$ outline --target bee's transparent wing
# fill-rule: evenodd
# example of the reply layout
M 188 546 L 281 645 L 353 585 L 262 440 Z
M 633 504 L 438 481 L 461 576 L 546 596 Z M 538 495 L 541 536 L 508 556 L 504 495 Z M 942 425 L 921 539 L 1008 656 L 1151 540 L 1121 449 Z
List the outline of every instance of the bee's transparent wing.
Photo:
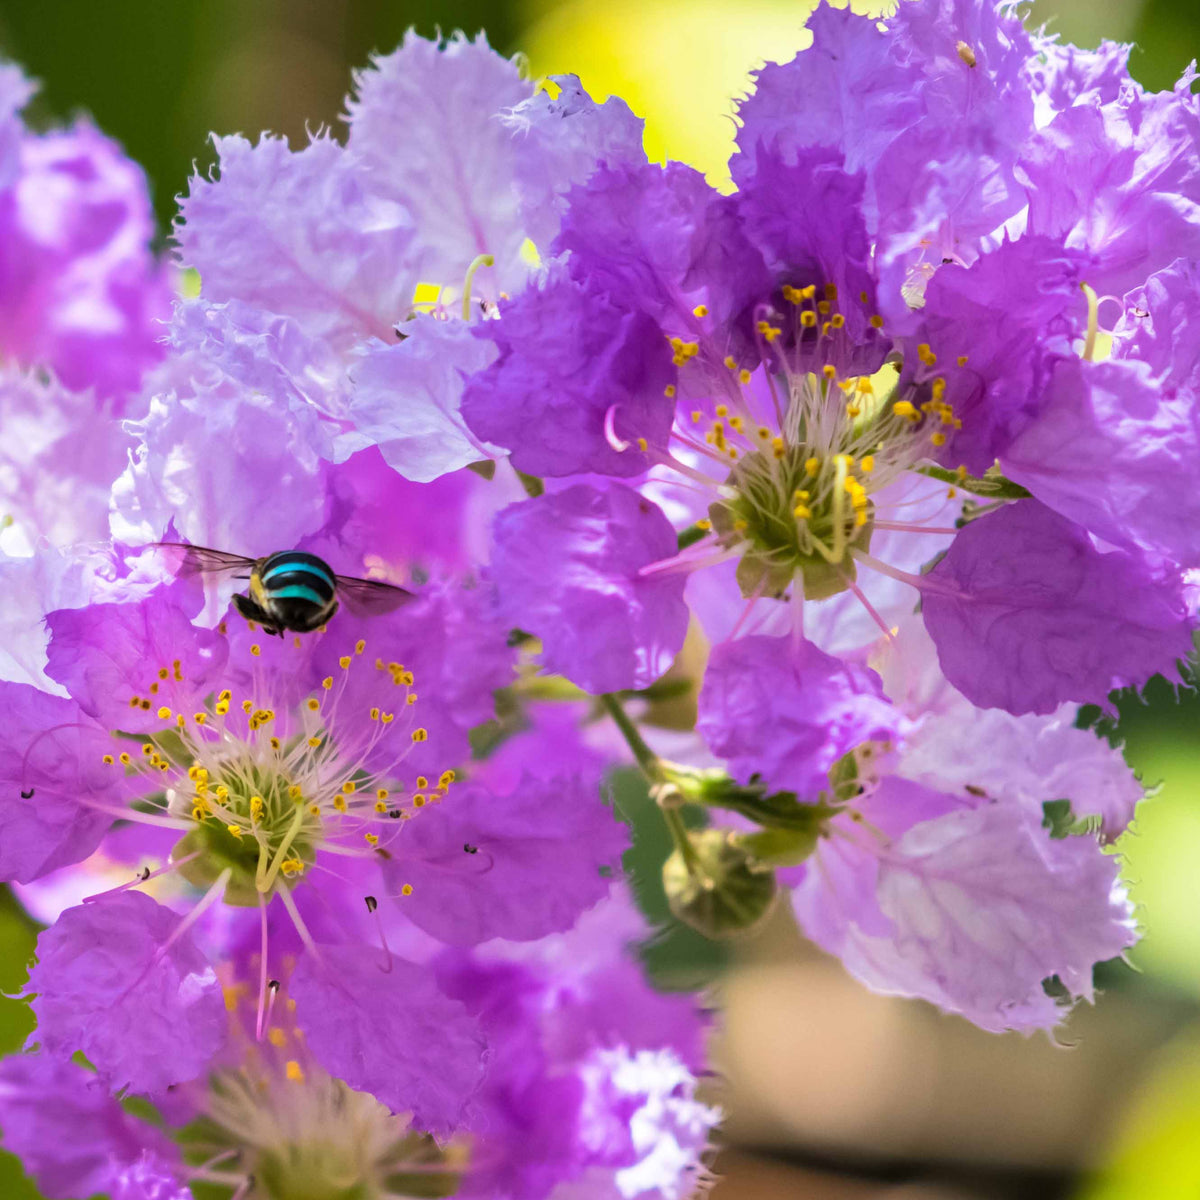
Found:
M 338 575 L 335 579 L 338 599 L 352 612 L 359 615 L 372 615 L 390 612 L 415 599 L 417 595 L 402 588 L 382 582 Z
M 256 560 L 231 553 L 184 543 L 160 542 L 155 546 L 169 552 L 178 560 L 177 574 L 184 575 L 202 573 L 207 574 L 242 571 L 248 578 Z

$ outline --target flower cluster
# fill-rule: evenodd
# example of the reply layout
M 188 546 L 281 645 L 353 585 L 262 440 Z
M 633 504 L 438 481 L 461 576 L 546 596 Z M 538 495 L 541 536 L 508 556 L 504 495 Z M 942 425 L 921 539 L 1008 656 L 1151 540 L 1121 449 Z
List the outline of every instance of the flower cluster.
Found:
M 215 172 L 191 181 L 166 259 L 149 252 L 150 213 L 140 172 L 89 125 L 34 135 L 18 115 L 31 89 L 17 69 L 0 66 L 0 399 L 21 450 L 0 455 L 6 607 L 0 650 L 0 876 L 44 924 L 26 991 L 38 1023 L 27 1052 L 0 1065 L 4 1138 L 50 1196 L 180 1200 L 195 1181 L 238 1200 L 431 1195 L 683 1200 L 706 1187 L 717 1110 L 703 1092 L 706 1021 L 693 998 L 655 993 L 635 954 L 648 931 L 620 875 L 629 832 L 604 781 L 631 750 L 674 842 L 661 873 L 675 917 L 715 937 L 753 928 L 785 893 L 801 929 L 872 989 L 922 999 L 994 1031 L 1052 1029 L 1138 935 L 1114 848 L 1143 793 L 1118 750 L 1079 722 L 1080 707 L 1179 668 L 1191 651 L 1200 538 L 1198 366 L 1200 107 L 1189 72 L 1174 91 L 1151 95 L 1129 79 L 1122 45 L 1082 52 L 1025 29 L 1010 5 L 983 0 L 905 0 L 886 23 L 823 5 L 812 17 L 813 47 L 760 73 L 742 104 L 728 195 L 682 164 L 647 162 L 639 122 L 618 98 L 596 105 L 573 78 L 533 82 L 480 39 L 406 40 L 356 77 L 344 139 L 217 138 Z M 669 739 L 653 724 L 657 703 L 674 698 L 693 718 Z

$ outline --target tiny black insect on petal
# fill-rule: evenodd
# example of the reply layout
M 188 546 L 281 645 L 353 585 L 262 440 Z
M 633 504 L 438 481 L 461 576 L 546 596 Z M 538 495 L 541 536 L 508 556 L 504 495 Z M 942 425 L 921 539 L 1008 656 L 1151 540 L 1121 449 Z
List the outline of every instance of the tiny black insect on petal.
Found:
M 466 842 L 463 847 L 464 852 L 471 854 L 475 854 L 478 852 L 478 848 Z
M 23 799 L 28 799 L 33 797 L 35 793 L 35 788 L 31 787 L 28 789 L 22 789 L 20 794 Z
M 369 895 L 364 897 L 366 906 L 369 913 L 374 913 L 378 906 L 377 899 L 373 896 Z

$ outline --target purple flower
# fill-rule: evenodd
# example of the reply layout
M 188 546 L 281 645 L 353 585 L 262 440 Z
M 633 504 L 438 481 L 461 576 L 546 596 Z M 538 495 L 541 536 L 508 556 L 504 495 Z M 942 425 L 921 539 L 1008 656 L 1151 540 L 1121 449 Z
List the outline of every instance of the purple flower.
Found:
M 891 742 L 903 730 L 904 721 L 883 695 L 879 678 L 874 672 L 827 655 L 810 642 L 752 635 L 716 646 L 708 666 L 700 695 L 697 728 L 713 752 L 728 762 L 731 774 L 742 784 L 761 777 L 771 789 L 789 789 L 808 801 L 827 787 L 830 769 L 838 759 L 864 742 Z
M 1005 707 L 1011 712 L 1050 713 L 1065 701 L 1101 702 L 1113 688 L 1142 685 L 1156 672 L 1177 677 L 1177 662 L 1190 654 L 1192 622 L 1184 606 L 1179 575 L 1160 576 L 1144 559 L 1131 553 L 1098 550 L 1083 529 L 1034 501 L 1020 501 L 968 524 L 930 574 L 922 611 L 947 678 L 976 705 Z
M 38 940 L 38 962 L 30 972 L 28 985 L 39 1027 L 31 1037 L 49 1054 L 66 1057 L 81 1049 L 113 1090 L 129 1089 L 151 1095 L 202 1075 L 223 1045 L 226 1031 L 224 1003 L 218 978 L 176 914 L 138 892 L 124 892 L 101 903 L 68 909 Z
M 58 1200 L 74 1200 L 100 1192 L 112 1193 L 118 1200 L 184 1200 L 188 1194 L 178 1181 L 179 1154 L 168 1139 L 150 1125 L 129 1115 L 94 1075 L 73 1063 L 56 1060 L 43 1053 L 9 1056 L 0 1066 L 0 1122 L 3 1126 L 5 1149 L 19 1157 L 43 1194 Z
M 793 892 L 793 904 L 805 933 L 840 959 L 855 976 L 876 990 L 923 998 L 991 1030 L 1046 1028 L 1058 1022 L 1064 1011 L 1044 982 L 1055 978 L 1068 995 L 1092 999 L 1092 964 L 1121 954 L 1136 940 L 1130 905 L 1119 882 L 1117 862 L 1085 835 L 1054 840 L 1021 807 L 971 795 L 955 795 L 890 776 L 852 806 L 877 833 L 839 817 Z
M 13 67 L 4 66 L 6 85 L 0 85 L 0 314 L 0 352 L 22 365 L 49 367 L 70 390 L 91 390 L 118 406 L 136 389 L 143 372 L 161 357 L 159 322 L 168 315 L 171 276 L 156 263 L 149 246 L 155 227 L 144 174 L 121 150 L 84 120 L 73 127 L 35 135 L 23 129 L 14 112 L 25 104 L 32 90 Z
M 675 536 L 668 522 L 654 505 L 623 485 L 611 485 L 605 490 L 579 485 L 507 508 L 496 518 L 493 569 L 499 588 L 503 619 L 542 640 L 542 659 L 548 670 L 566 675 L 585 689 L 595 693 L 647 686 L 666 671 L 688 628 L 682 575 L 648 569 L 675 554 Z

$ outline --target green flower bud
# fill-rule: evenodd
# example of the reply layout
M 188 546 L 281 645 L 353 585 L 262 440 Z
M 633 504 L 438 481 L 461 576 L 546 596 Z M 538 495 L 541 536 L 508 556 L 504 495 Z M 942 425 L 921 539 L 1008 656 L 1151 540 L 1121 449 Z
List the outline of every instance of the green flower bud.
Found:
M 773 870 L 760 862 L 726 830 L 709 829 L 687 834 L 687 845 L 673 852 L 663 866 L 663 883 L 671 910 L 678 919 L 711 938 L 723 938 L 746 932 L 760 924 L 771 912 L 777 896 L 777 886 Z

